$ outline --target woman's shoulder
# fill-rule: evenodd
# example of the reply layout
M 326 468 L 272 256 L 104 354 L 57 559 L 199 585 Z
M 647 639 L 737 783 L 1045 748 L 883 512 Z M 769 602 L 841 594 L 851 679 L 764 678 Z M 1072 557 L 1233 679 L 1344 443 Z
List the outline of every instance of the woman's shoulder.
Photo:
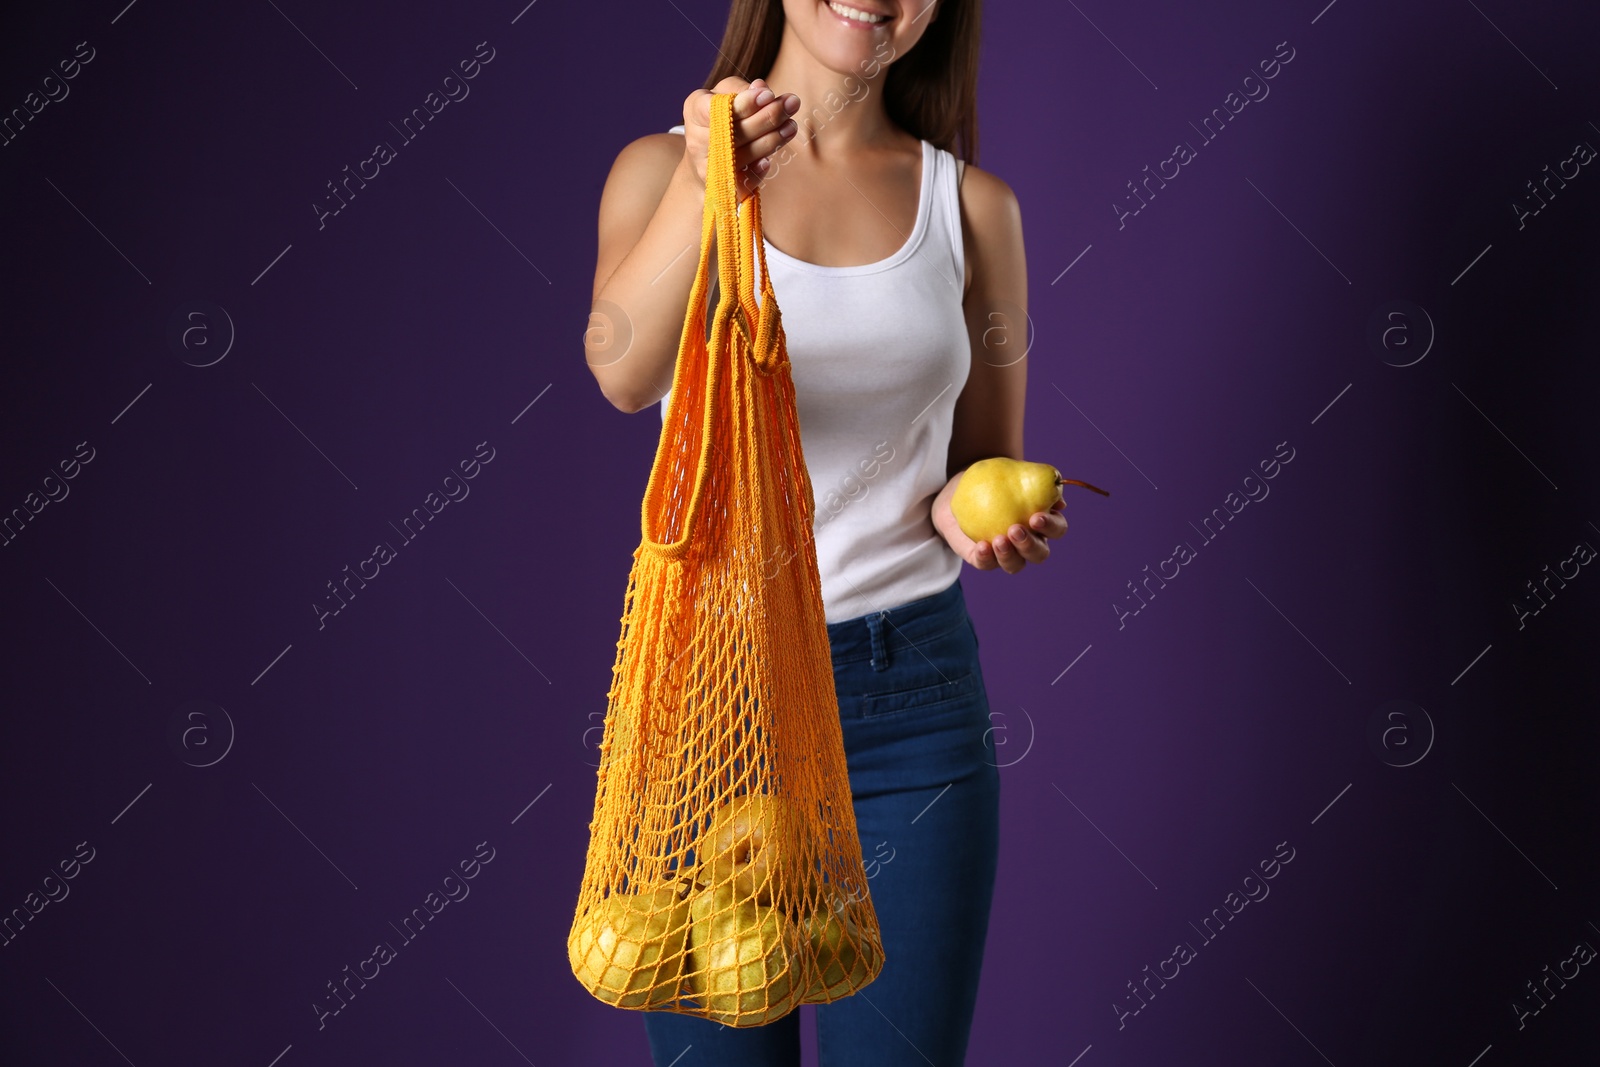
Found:
M 1016 196 L 1008 184 L 996 175 L 968 163 L 962 170 L 958 195 L 964 253 L 964 294 L 970 292 L 979 265 L 985 275 L 1008 269 L 1026 268 L 1021 262 L 1023 242 L 1020 209 Z
M 605 182 L 601 200 L 602 222 L 619 211 L 628 216 L 642 211 L 644 220 L 648 220 L 670 184 L 675 170 L 684 157 L 684 140 L 680 134 L 654 133 L 637 138 L 623 147 L 615 159 Z
M 960 201 L 964 212 L 970 219 L 997 222 L 1020 217 L 1020 207 L 1012 189 L 1005 181 L 996 175 L 971 164 L 966 164 L 961 168 L 960 189 Z
M 666 132 L 648 134 L 637 138 L 624 146 L 618 154 L 611 169 L 614 175 L 620 172 L 659 175 L 664 178 L 669 175 L 684 154 L 684 139 L 681 133 Z

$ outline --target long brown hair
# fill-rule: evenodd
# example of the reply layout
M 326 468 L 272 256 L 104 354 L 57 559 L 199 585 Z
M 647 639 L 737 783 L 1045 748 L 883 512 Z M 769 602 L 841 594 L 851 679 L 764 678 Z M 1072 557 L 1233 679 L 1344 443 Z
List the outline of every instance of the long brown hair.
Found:
M 891 121 L 908 132 L 956 155 L 973 165 L 977 160 L 977 125 L 976 100 L 980 29 L 981 0 L 937 0 L 940 9 L 915 46 L 889 66 L 882 89 L 886 111 Z M 708 90 L 730 75 L 750 80 L 767 76 L 778 53 L 785 22 L 781 0 L 733 0 L 718 57 L 704 86 Z

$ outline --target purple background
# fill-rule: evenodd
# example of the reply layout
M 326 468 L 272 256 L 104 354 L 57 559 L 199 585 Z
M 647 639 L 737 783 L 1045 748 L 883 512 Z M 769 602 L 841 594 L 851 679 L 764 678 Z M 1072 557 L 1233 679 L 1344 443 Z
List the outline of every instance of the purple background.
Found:
M 8 18 L 0 104 L 8 113 L 85 39 L 96 56 L 1 154 L 6 360 L 0 512 L 11 514 L 85 440 L 95 457 L 0 553 L 7 633 L 3 915 L 23 905 L 82 841 L 95 856 L 0 952 L 3 1060 L 30 1064 L 649 1063 L 639 1016 L 604 1007 L 571 979 L 564 952 L 593 799 L 594 753 L 658 417 L 611 409 L 582 361 L 599 187 L 624 142 L 670 125 L 709 67 L 726 7 L 718 0 L 367 5 L 328 12 L 302 1 L 215 5 L 41 4 Z M 1582 940 L 1600 947 L 1594 648 L 1600 580 L 1588 566 L 1520 630 L 1511 602 L 1583 540 L 1600 547 L 1593 431 L 1600 183 L 1591 164 L 1520 230 L 1511 204 L 1579 141 L 1600 145 L 1595 13 L 1574 4 L 1055 4 L 990 4 L 981 79 L 981 165 L 1008 180 L 1022 203 L 1033 289 L 1027 451 L 1114 494 L 1069 493 L 1070 532 L 1044 568 L 965 575 L 1004 764 L 1002 857 L 970 1064 L 1571 1064 L 1600 1054 L 1600 978 L 1588 966 L 1520 1030 L 1511 1004 Z M 310 204 L 484 40 L 496 51 L 471 86 L 322 230 Z M 427 929 L 320 1030 L 311 1005 L 483 841 L 495 856 Z M 1296 57 L 1144 210 L 1119 229 L 1112 205 L 1284 40 Z M 1191 530 L 1285 440 L 1296 458 L 1210 545 Z M 1296 857 L 1209 945 L 1191 931 L 1282 841 Z M 410 545 L 392 529 L 485 440 L 495 457 Z M 395 561 L 320 629 L 311 604 L 383 539 L 400 546 Z M 1199 555 L 1120 630 L 1114 605 L 1181 540 Z M 1114 1005 L 1183 940 L 1198 957 L 1120 1029 Z M 1408 347 L 1373 348 L 1368 322 L 1401 299 Z M 1392 699 L 1420 705 L 1383 747 L 1369 740 L 1369 722 Z M 168 328 L 199 301 L 222 307 L 237 334 L 225 359 L 226 320 L 210 309 L 184 349 Z M 192 700 L 210 702 L 185 742 L 171 736 Z

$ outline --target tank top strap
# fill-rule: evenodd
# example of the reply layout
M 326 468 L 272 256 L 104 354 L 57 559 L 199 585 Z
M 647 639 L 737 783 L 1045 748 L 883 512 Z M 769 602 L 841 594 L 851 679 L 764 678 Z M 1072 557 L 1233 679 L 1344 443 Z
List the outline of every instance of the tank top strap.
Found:
M 964 164 L 949 151 L 930 145 L 931 151 L 928 156 L 935 168 L 931 190 L 933 197 L 929 221 L 931 230 L 926 239 L 948 258 L 952 272 L 947 281 L 954 281 L 958 303 L 963 296 L 964 260 L 964 244 L 962 235 L 959 190 Z

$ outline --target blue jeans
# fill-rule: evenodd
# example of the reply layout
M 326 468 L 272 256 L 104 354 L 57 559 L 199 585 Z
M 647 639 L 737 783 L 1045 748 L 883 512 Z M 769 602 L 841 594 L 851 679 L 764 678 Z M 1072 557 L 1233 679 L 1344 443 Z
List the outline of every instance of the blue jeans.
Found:
M 884 940 L 885 964 L 876 980 L 849 997 L 815 1008 L 818 1054 L 821 1067 L 959 1067 L 964 1060 L 979 981 L 997 863 L 999 777 L 976 639 L 958 579 L 942 592 L 895 608 L 827 625 L 852 795 L 870 893 Z M 799 1009 L 764 1027 L 734 1028 L 694 1016 L 656 1011 L 642 1013 L 655 1067 L 797 1067 L 801 1062 Z

